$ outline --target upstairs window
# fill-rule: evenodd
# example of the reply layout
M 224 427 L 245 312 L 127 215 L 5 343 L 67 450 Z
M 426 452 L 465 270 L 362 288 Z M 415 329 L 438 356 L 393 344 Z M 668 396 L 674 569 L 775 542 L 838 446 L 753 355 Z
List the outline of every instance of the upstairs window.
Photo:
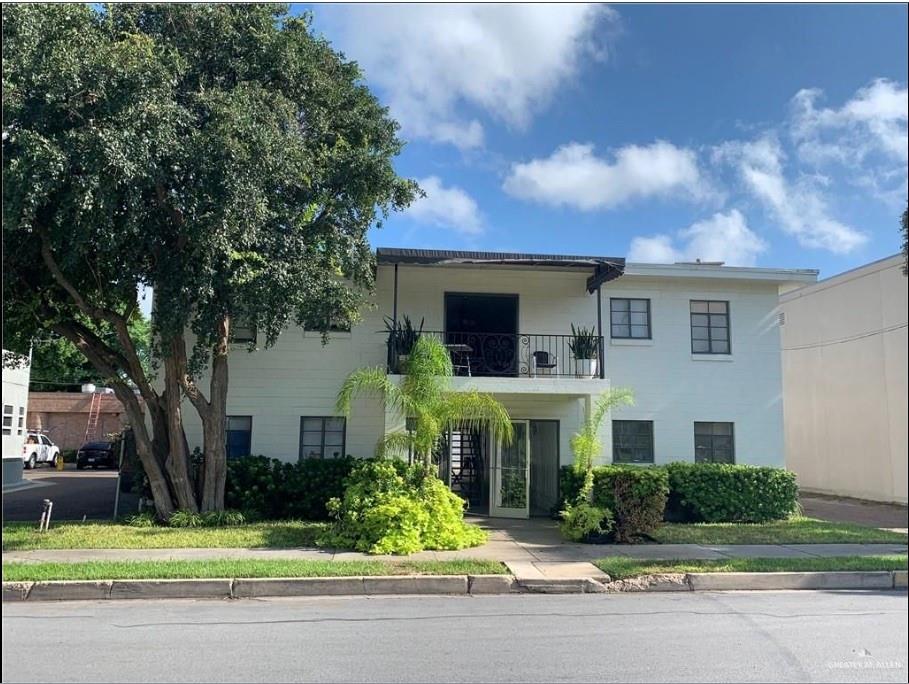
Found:
M 241 320 L 237 320 L 236 324 L 232 325 L 230 334 L 231 342 L 235 344 L 255 344 L 257 341 L 257 332 L 254 326 L 247 325 Z
M 611 337 L 615 339 L 651 339 L 650 299 L 610 298 L 610 317 Z
M 724 463 L 731 464 L 735 463 L 734 450 L 734 424 L 730 422 L 694 422 L 695 458 L 695 463 Z
M 691 300 L 690 305 L 691 337 L 691 348 L 693 354 L 731 354 L 729 327 L 729 303 L 725 301 Z

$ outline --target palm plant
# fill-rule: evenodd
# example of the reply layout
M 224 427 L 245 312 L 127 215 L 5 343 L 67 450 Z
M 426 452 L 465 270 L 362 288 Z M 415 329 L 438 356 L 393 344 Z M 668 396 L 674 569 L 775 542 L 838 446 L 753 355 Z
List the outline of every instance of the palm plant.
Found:
M 598 434 L 603 421 L 612 409 L 622 405 L 630 405 L 634 403 L 632 390 L 624 388 L 613 388 L 603 393 L 594 401 L 590 413 L 581 427 L 580 431 L 573 435 L 570 441 L 570 445 L 575 458 L 573 467 L 577 473 L 585 475 L 585 489 L 589 478 L 592 489 L 592 476 L 594 461 L 603 448 Z
M 513 438 L 513 429 L 508 411 L 491 395 L 474 391 L 452 392 L 450 386 L 453 369 L 448 351 L 439 340 L 423 335 L 415 341 L 401 384 L 391 380 L 384 367 L 361 368 L 347 376 L 338 394 L 336 406 L 338 413 L 348 416 L 353 399 L 362 394 L 378 395 L 389 408 L 401 418 L 411 419 L 412 430 L 391 432 L 385 435 L 377 446 L 376 455 L 381 458 L 391 454 L 413 452 L 427 467 L 432 465 L 432 454 L 440 439 L 448 430 L 461 427 L 489 429 L 507 444 Z
M 565 537 L 573 541 L 584 541 L 609 532 L 613 525 L 611 511 L 593 504 L 594 479 L 593 474 L 594 461 L 601 451 L 602 447 L 598 434 L 603 421 L 611 410 L 620 405 L 633 403 L 633 395 L 629 389 L 615 388 L 603 393 L 597 398 L 580 430 L 570 439 L 570 445 L 575 458 L 573 467 L 577 473 L 583 475 L 583 484 L 574 502 L 566 502 L 565 507 L 560 514 L 562 519 L 560 529 Z

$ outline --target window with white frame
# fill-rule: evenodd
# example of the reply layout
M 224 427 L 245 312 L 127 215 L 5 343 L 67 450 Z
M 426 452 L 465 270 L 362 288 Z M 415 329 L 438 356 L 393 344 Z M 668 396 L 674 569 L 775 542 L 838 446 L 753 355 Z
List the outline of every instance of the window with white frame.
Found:
M 21 436 L 24 432 L 25 422 L 25 407 L 19 406 L 18 412 L 17 435 Z

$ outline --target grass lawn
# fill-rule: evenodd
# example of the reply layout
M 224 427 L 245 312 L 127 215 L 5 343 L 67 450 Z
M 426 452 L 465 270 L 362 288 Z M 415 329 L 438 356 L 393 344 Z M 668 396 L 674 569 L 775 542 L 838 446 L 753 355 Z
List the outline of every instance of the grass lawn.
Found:
M 667 523 L 660 526 L 652 535 L 660 543 L 686 544 L 798 544 L 821 543 L 907 543 L 907 534 L 847 523 L 838 523 L 803 517 L 794 517 L 787 520 L 758 524 L 736 523 L 705 523 L 687 524 Z
M 615 579 L 623 579 L 642 575 L 666 573 L 727 572 L 774 572 L 797 571 L 842 571 L 855 570 L 866 571 L 889 570 L 907 570 L 907 554 L 902 554 L 889 555 L 855 556 L 820 558 L 740 558 L 724 560 L 667 560 L 643 561 L 625 558 L 610 558 L 594 561 L 595 565 Z
M 236 560 L 174 561 L 102 561 L 67 563 L 36 563 L 10 562 L 2 564 L 4 581 L 81 580 L 144 579 L 307 577 L 328 577 L 420 574 L 428 575 L 508 574 L 507 568 L 499 562 L 486 560 L 394 561 L 255 560 L 240 559 Z
M 3 551 L 45 549 L 133 549 L 166 548 L 290 548 L 315 546 L 315 538 L 326 528 L 327 523 L 304 521 L 250 523 L 244 526 L 203 528 L 135 527 L 121 524 L 68 522 L 53 523 L 47 532 L 38 532 L 35 523 L 8 523 L 3 526 Z

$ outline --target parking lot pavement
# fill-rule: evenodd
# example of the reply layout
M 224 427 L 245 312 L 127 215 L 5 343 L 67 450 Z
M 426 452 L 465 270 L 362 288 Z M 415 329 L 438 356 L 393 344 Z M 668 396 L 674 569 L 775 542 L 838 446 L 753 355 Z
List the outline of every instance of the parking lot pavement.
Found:
M 846 498 L 803 493 L 799 498 L 805 516 L 837 522 L 854 523 L 874 527 L 906 531 L 909 524 L 909 510 L 903 505 L 880 503 Z
M 3 493 L 3 521 L 37 521 L 40 516 L 45 498 L 53 501 L 53 520 L 112 519 L 117 483 L 117 470 L 89 470 L 77 471 L 73 464 L 67 464 L 65 471 L 57 471 L 44 466 L 23 473 L 23 479 L 41 485 Z M 138 497 L 131 493 L 121 493 L 119 510 L 121 515 L 137 511 Z

